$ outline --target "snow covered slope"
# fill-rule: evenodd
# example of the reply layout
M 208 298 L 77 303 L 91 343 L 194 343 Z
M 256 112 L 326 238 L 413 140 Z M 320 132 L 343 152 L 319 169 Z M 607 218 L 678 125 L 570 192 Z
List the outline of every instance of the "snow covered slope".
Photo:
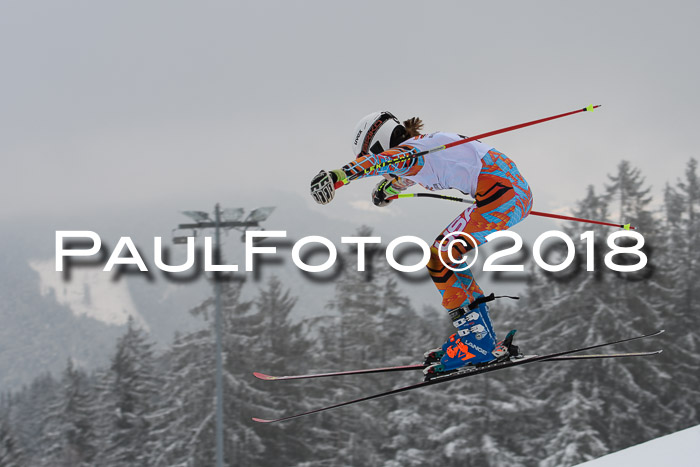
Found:
M 125 282 L 115 282 L 111 280 L 111 276 L 103 273 L 98 269 L 76 269 L 73 273 L 72 281 L 63 280 L 62 273 L 55 271 L 55 261 L 51 260 L 35 260 L 30 262 L 30 266 L 39 274 L 41 294 L 45 296 L 53 294 L 59 303 L 70 308 L 76 316 L 84 315 L 111 325 L 125 325 L 131 315 L 139 327 L 148 329 L 148 325 L 135 306 L 128 288 Z
M 579 467 L 619 467 L 623 466 L 646 467 L 670 466 L 681 467 L 700 466 L 700 425 L 699 425 L 628 448 L 579 465 Z

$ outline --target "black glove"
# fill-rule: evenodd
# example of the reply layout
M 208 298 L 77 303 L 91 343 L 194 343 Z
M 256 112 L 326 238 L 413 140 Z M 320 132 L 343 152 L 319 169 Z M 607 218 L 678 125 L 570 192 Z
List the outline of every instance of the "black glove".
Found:
M 381 180 L 374 189 L 372 193 L 372 201 L 374 205 L 380 207 L 384 207 L 388 205 L 393 200 L 389 200 L 386 198 L 396 195 L 400 194 L 400 191 L 392 186 L 391 181 L 385 180 Z
M 322 170 L 311 180 L 311 194 L 317 203 L 326 205 L 331 202 L 334 197 L 335 191 L 335 183 L 342 179 L 347 184 L 347 177 L 342 170 L 334 170 L 329 172 Z

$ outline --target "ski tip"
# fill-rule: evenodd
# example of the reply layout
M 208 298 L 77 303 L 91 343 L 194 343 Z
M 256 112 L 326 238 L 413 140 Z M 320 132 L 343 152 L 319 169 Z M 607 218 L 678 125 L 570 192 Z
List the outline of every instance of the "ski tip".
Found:
M 259 423 L 271 423 L 275 421 L 275 420 L 262 419 L 254 417 L 253 416 L 252 420 Z
M 275 376 L 271 376 L 269 375 L 257 372 L 254 372 L 253 375 L 257 378 L 263 380 L 269 381 L 277 379 Z

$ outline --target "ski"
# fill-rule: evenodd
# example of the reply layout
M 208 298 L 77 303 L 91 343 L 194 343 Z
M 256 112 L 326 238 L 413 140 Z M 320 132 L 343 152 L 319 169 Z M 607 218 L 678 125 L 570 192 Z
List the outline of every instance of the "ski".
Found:
M 634 352 L 605 354 L 594 354 L 572 355 L 559 356 L 544 360 L 544 362 L 553 361 L 584 360 L 589 359 L 623 358 L 638 357 L 643 357 L 657 355 L 662 353 L 662 350 L 654 350 L 656 351 Z
M 377 373 L 395 372 L 400 371 L 421 370 L 425 368 L 425 364 L 413 364 L 409 365 L 376 368 L 353 370 L 311 374 L 282 376 L 275 376 L 264 374 L 265 373 L 253 372 L 254 376 L 262 380 L 271 381 L 292 380 L 318 378 L 340 376 Z
M 306 374 L 298 375 L 276 376 L 258 372 L 252 374 L 257 378 L 266 381 L 279 381 L 294 380 L 341 376 L 408 371 L 422 370 L 427 366 L 423 364 L 411 364 L 407 365 L 340 371 L 334 372 Z M 612 358 L 639 357 L 650 356 L 660 354 L 661 350 L 656 351 L 603 354 L 572 355 L 568 356 L 553 357 L 545 361 L 555 361 Z
M 309 411 L 275 419 L 252 418 L 253 421 L 261 423 L 272 423 L 284 421 L 309 415 L 378 398 L 396 394 L 462 378 L 539 361 L 562 359 L 558 357 L 564 357 L 572 354 L 609 346 L 660 335 L 665 331 L 661 330 L 655 332 L 623 339 L 562 351 L 541 355 L 532 355 L 502 362 L 495 363 L 481 367 L 472 367 L 464 369 L 425 381 L 398 388 L 320 408 Z

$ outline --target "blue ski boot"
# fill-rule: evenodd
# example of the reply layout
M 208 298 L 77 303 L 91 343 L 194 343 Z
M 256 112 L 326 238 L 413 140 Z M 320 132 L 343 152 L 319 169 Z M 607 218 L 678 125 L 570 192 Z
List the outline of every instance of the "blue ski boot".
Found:
M 513 346 L 512 342 L 515 331 L 511 331 L 504 341 L 498 343 L 488 313 L 488 308 L 484 301 L 477 300 L 467 307 L 450 310 L 450 314 L 453 318 L 453 324 L 457 329 L 457 333 L 451 335 L 447 342 L 440 347 L 425 353 L 425 363 L 427 367 L 423 370 L 427 380 L 439 375 L 453 372 L 467 365 L 477 366 L 504 360 L 509 358 L 511 346 L 517 354 L 517 347 Z

